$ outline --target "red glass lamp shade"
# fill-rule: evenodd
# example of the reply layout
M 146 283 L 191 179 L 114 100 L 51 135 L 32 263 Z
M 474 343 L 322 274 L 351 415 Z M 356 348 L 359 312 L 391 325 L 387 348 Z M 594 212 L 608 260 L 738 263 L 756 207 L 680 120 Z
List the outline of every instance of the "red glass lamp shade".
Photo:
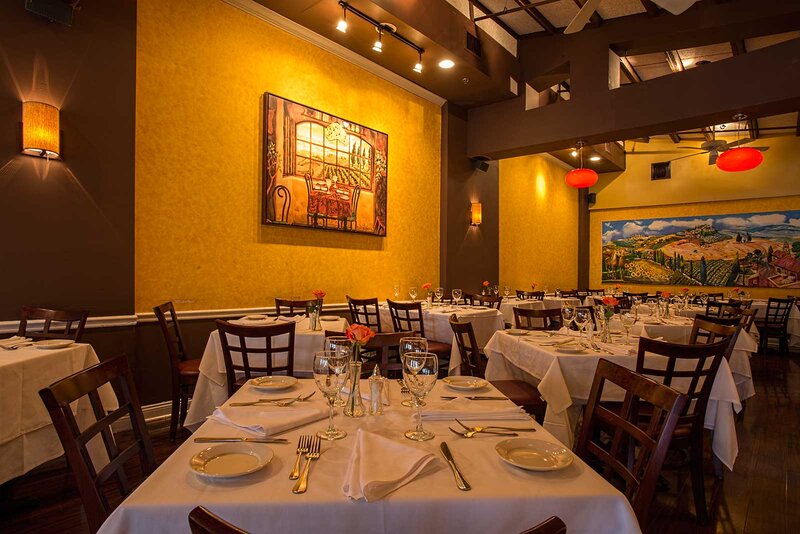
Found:
M 762 153 L 758 149 L 747 147 L 738 147 L 726 151 L 721 154 L 716 161 L 716 165 L 720 170 L 728 172 L 735 172 L 751 170 L 761 164 L 764 158 Z
M 565 178 L 566 183 L 570 186 L 576 188 L 586 188 L 595 185 L 598 180 L 598 175 L 593 169 L 579 168 L 568 172 Z

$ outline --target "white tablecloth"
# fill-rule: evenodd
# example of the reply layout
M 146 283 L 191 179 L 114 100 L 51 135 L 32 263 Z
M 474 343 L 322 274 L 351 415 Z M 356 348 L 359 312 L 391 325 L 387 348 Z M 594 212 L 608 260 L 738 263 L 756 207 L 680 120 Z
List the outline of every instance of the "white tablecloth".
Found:
M 26 347 L 11 351 L 0 350 L 0 430 L 0 483 L 19 476 L 42 464 L 63 454 L 63 450 L 48 413 L 38 393 L 40 389 L 100 361 L 90 344 L 75 344 L 64 349 L 48 350 Z M 88 398 L 84 397 L 78 402 L 75 413 L 79 427 L 84 428 L 95 421 Z M 101 401 L 108 410 L 117 409 L 117 400 L 110 387 L 106 386 L 100 389 Z M 92 458 L 100 468 L 108 459 L 104 453 L 98 453 L 97 445 L 102 446 L 98 440 L 92 440 Z
M 213 330 L 209 336 L 199 367 L 200 373 L 185 420 L 185 426 L 191 428 L 200 424 L 220 405 L 228 399 L 225 363 L 218 330 Z M 321 321 L 321 330 L 313 331 L 309 329 L 309 320 L 305 318 L 296 324 L 295 337 L 294 369 L 296 375 L 311 376 L 314 353 L 324 349 L 324 330 L 343 331 L 349 326 L 347 320 L 342 318 L 335 321 Z M 279 354 L 275 361 L 275 365 L 285 365 L 285 356 Z M 234 361 L 241 364 L 241 357 L 233 353 Z M 264 343 L 254 345 L 254 348 L 264 348 Z M 277 343 L 283 346 L 284 340 L 279 337 Z M 251 361 L 255 361 L 251 355 Z
M 615 354 L 599 353 L 590 350 L 583 354 L 566 354 L 556 351 L 554 347 L 542 346 L 530 336 L 513 336 L 502 332 L 496 334 L 484 349 L 489 360 L 485 374 L 488 380 L 521 379 L 536 384 L 547 405 L 544 426 L 565 444 L 572 447 L 575 429 L 583 407 L 588 399 L 598 360 L 604 358 L 631 369 L 636 369 L 636 356 L 631 346 L 617 345 L 603 345 Z M 705 419 L 706 428 L 714 430 L 713 449 L 715 453 L 725 465 L 732 469 L 738 450 L 734 417 L 734 413 L 741 410 L 741 399 L 732 367 L 737 369 L 741 380 L 750 384 L 741 388 L 752 395 L 753 390 L 749 364 L 749 350 L 756 350 L 750 336 L 741 336 L 742 349 L 735 351 L 731 358 L 731 365 L 724 359 L 714 381 Z M 604 398 L 608 400 L 622 400 L 621 394 L 616 398 L 612 395 Z
M 539 473 L 520 470 L 506 464 L 494 453 L 494 445 L 505 438 L 485 435 L 469 440 L 452 435 L 447 429 L 456 423 L 445 421 L 425 421 L 424 427 L 437 433 L 433 440 L 419 444 L 406 440 L 401 433 L 413 427 L 412 410 L 401 406 L 399 387 L 395 381 L 389 381 L 392 402 L 383 416 L 357 419 L 343 417 L 337 408 L 336 425 L 349 433 L 343 440 L 322 443 L 322 457 L 311 466 L 308 491 L 298 496 L 290 492 L 295 482 L 287 479 L 295 458 L 295 445 L 300 434 L 309 434 L 326 428 L 327 420 L 285 433 L 291 444 L 270 446 L 276 454 L 270 465 L 261 471 L 239 479 L 215 482 L 205 481 L 189 470 L 189 458 L 210 445 L 187 441 L 113 512 L 99 532 L 104 533 L 164 533 L 189 532 L 187 517 L 192 508 L 200 504 L 250 532 L 298 533 L 323 532 L 334 534 L 368 533 L 449 532 L 485 534 L 521 532 L 554 514 L 563 518 L 570 533 L 639 533 L 635 517 L 625 497 L 579 459 L 562 471 Z M 342 486 L 358 427 L 433 453 L 439 468 L 375 502 L 353 501 L 343 495 Z M 438 444 L 446 439 L 463 474 L 474 489 L 465 493 L 457 489 L 451 473 L 442 460 Z M 236 436 L 245 433 L 209 420 L 194 435 Z M 439 382 L 427 400 L 429 410 L 440 404 L 439 396 L 455 393 Z M 245 387 L 233 396 L 238 402 L 258 396 Z M 532 438 L 555 442 L 555 438 L 539 426 Z M 303 380 L 296 391 L 313 391 L 313 382 Z M 536 425 L 522 421 L 505 421 L 509 425 Z M 323 403 L 319 393 L 310 402 Z M 498 394 L 487 387 L 485 394 Z M 508 402 L 492 401 L 503 407 Z

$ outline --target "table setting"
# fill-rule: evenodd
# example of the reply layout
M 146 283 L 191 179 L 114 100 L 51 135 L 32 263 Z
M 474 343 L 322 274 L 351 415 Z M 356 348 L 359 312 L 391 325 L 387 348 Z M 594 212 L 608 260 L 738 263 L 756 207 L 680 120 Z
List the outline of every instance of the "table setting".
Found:
M 485 380 L 467 385 L 462 381 L 451 384 L 437 378 L 437 357 L 427 352 L 405 353 L 402 382 L 384 379 L 388 395 L 380 413 L 349 417 L 334 405 L 336 396 L 346 385 L 348 364 L 339 351 L 318 351 L 313 362 L 314 379 L 301 379 L 289 387 L 268 393 L 248 383 L 218 408 L 221 418 L 216 412 L 112 513 L 100 532 L 188 532 L 187 512 L 200 503 L 246 530 L 256 532 L 265 527 L 278 532 L 305 532 L 324 523 L 329 532 L 405 532 L 410 531 L 519 532 L 558 512 L 573 532 L 640 532 L 627 499 Z M 414 400 L 412 408 L 401 405 L 404 385 Z M 284 407 L 277 403 L 287 399 L 297 399 Z

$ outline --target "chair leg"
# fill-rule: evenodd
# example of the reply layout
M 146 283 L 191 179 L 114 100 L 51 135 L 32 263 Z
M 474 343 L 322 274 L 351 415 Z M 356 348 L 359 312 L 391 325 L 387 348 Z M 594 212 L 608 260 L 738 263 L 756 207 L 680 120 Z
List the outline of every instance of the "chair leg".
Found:
M 179 393 L 177 396 L 173 396 L 171 409 L 170 430 L 170 439 L 175 440 L 177 436 L 177 430 L 179 422 L 179 412 L 181 396 Z
M 708 514 L 706 504 L 704 481 L 703 462 L 703 437 L 701 431 L 698 438 L 692 438 L 690 447 L 691 463 L 690 467 L 691 481 L 695 504 L 696 514 L 697 520 L 699 524 L 704 525 L 708 522 Z
M 180 404 L 180 427 L 182 428 L 187 415 L 188 409 L 188 404 L 189 396 L 185 393 L 181 395 Z

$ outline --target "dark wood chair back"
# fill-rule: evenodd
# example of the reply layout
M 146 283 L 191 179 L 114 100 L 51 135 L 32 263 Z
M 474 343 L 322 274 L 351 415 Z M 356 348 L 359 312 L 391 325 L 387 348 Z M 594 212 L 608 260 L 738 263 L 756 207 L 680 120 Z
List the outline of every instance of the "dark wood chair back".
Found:
M 517 299 L 522 300 L 526 300 L 531 298 L 531 292 L 523 290 L 516 290 L 516 295 Z
M 716 343 L 724 340 L 729 342 L 728 350 L 724 356 L 729 359 L 741 329 L 739 318 L 723 318 L 707 317 L 700 314 L 694 318 L 692 329 L 690 335 L 689 344 L 707 343 Z
M 610 481 L 621 479 L 623 483 L 621 489 L 631 504 L 640 525 L 645 525 L 648 511 L 652 500 L 660 472 L 674 431 L 687 402 L 687 397 L 673 389 L 602 358 L 598 363 L 584 418 L 580 436 L 575 449 L 576 454 L 590 464 L 602 464 L 603 468 L 601 474 Z M 621 408 L 618 412 L 601 405 L 601 399 L 607 381 L 625 390 L 625 396 Z M 652 410 L 649 422 L 644 428 L 638 425 L 638 413 L 640 409 Z
M 197 506 L 189 514 L 188 518 L 191 534 L 247 534 L 249 533 L 226 521 L 202 506 Z
M 641 298 L 643 302 L 647 299 L 649 293 L 645 292 L 627 292 L 623 291 L 622 296 L 625 297 L 631 298 L 636 297 Z
M 515 307 L 513 309 L 516 328 L 531 330 L 555 330 L 560 329 L 563 325 L 563 321 L 560 309 L 546 309 L 540 310 Z
M 734 317 L 738 318 L 741 313 L 740 303 L 734 303 L 734 304 L 718 301 L 707 301 L 705 316 L 727 318 Z
M 275 298 L 276 315 L 289 315 L 302 314 L 308 316 L 308 307 L 318 303 L 320 312 L 321 312 L 323 303 L 322 299 L 300 299 L 296 300 L 292 299 Z
M 502 297 L 485 296 L 481 295 L 475 295 L 472 300 L 472 305 L 480 305 L 495 309 L 499 309 L 500 305 L 502 302 Z
M 589 289 L 588 292 L 590 296 L 604 296 L 605 292 L 605 290 L 601 288 L 602 289 Z
M 480 348 L 477 343 L 473 328 L 471 322 L 467 321 L 459 321 L 457 316 L 454 312 L 449 318 L 449 322 L 455 336 L 461 360 L 461 364 L 460 373 L 463 375 L 483 377 L 483 373 L 480 364 Z
M 406 303 L 387 300 L 394 332 L 406 332 L 413 331 L 418 332 L 421 337 L 425 337 L 423 314 L 421 302 Z
M 740 324 L 745 332 L 749 333 L 756 319 L 759 309 L 748 308 L 743 310 L 740 319 Z
M 132 490 L 124 468 L 126 463 L 138 456 L 141 469 L 148 476 L 155 468 L 154 453 L 126 356 L 121 355 L 80 371 L 40 390 L 39 394 L 51 418 L 71 469 L 84 507 L 90 530 L 95 533 L 112 511 L 104 490 L 104 482 L 115 476 L 120 493 L 125 496 Z M 70 405 L 84 396 L 88 397 L 96 421 L 81 432 Z M 112 433 L 111 425 L 125 416 L 129 416 L 133 441 L 126 449 L 120 451 Z M 99 433 L 110 462 L 97 472 L 86 447 L 89 441 Z M 102 404 L 98 390 L 105 384 L 111 384 L 116 394 L 119 408 L 107 414 Z
M 254 376 L 271 375 L 284 372 L 289 376 L 294 376 L 294 355 L 295 329 L 296 323 L 290 322 L 279 324 L 260 326 L 245 326 L 237 325 L 218 319 L 216 323 L 223 352 L 226 370 L 226 377 L 229 397 L 233 395 L 242 384 Z M 285 365 L 275 365 L 274 358 L 280 355 L 286 355 L 286 361 Z M 233 357 L 234 352 L 241 357 L 241 363 L 234 362 Z M 279 338 L 284 335 L 288 336 L 286 342 L 281 342 Z M 243 377 L 237 379 L 237 371 L 243 372 Z M 251 363 L 251 357 L 257 361 L 256 366 Z M 263 347 L 255 347 L 252 345 L 261 345 L 263 342 Z
M 720 292 L 721 293 L 709 293 L 707 294 L 709 302 L 710 301 L 720 301 L 724 299 L 724 295 Z
M 400 340 L 405 337 L 417 337 L 416 332 L 410 331 L 405 332 L 378 333 L 362 347 L 364 352 L 374 352 L 377 356 L 375 361 L 380 367 L 381 374 L 387 377 L 390 371 L 402 371 L 402 363 L 399 359 L 399 348 Z M 364 368 L 365 372 L 373 369 L 374 365 L 370 365 Z M 396 353 L 398 358 L 394 360 L 391 359 L 392 351 Z
M 552 516 L 541 523 L 523 532 L 522 534 L 566 534 L 567 532 L 566 524 L 558 516 Z
M 561 298 L 577 298 L 578 296 L 578 291 L 573 289 L 574 290 L 567 290 L 561 291 Z
M 22 311 L 17 335 L 34 339 L 70 339 L 76 342 L 80 341 L 89 313 L 88 311 L 78 310 L 59 310 L 25 306 Z M 43 320 L 44 323 L 41 330 L 32 331 L 27 324 L 32 320 Z
M 769 297 L 765 315 L 765 322 L 771 326 L 786 326 L 792 307 L 794 304 L 794 298 L 787 298 L 785 299 Z
M 357 299 L 349 296 L 346 296 L 353 323 L 367 326 L 377 333 L 381 333 L 382 331 L 379 309 L 379 303 L 377 298 Z
M 179 363 L 187 359 L 187 354 L 180 325 L 174 307 L 173 303 L 170 301 L 152 308 L 158 322 L 167 346 L 173 377 L 173 381 L 179 381 Z
M 475 300 L 478 295 L 466 291 L 462 291 L 462 300 L 463 298 L 465 304 L 469 305 L 473 305 L 475 304 Z

